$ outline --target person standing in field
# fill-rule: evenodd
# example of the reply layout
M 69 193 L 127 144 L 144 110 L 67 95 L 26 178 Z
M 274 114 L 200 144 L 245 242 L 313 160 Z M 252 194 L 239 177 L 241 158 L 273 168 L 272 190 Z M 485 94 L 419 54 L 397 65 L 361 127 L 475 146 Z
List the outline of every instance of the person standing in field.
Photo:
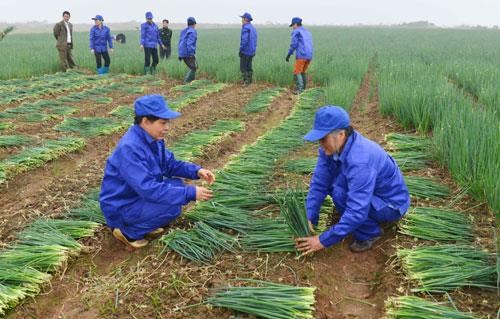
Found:
M 318 236 L 313 236 L 296 239 L 297 249 L 305 254 L 311 253 L 333 245 L 340 242 L 352 232 L 354 239 L 349 248 L 354 252 L 362 252 L 368 250 L 384 235 L 379 223 L 399 221 L 406 213 L 410 205 L 409 193 L 402 174 L 398 166 L 391 156 L 378 144 L 368 139 L 352 128 L 348 114 L 343 108 L 336 106 L 324 106 L 317 111 L 314 120 L 313 129 L 304 136 L 305 141 L 315 142 L 319 141 L 320 148 L 317 163 L 311 181 L 306 201 L 306 211 L 310 228 L 318 223 L 320 208 L 327 194 L 332 197 L 336 209 L 341 215 L 339 222 Z
M 256 30 L 252 23 L 253 19 L 250 13 L 245 13 L 241 16 L 242 20 L 242 24 L 240 46 L 239 50 L 240 64 L 240 70 L 242 74 L 243 84 L 248 85 L 252 84 L 253 70 L 252 65 L 252 61 L 255 55 L 256 51 L 258 35 Z
M 171 45 L 172 31 L 169 27 L 169 20 L 165 19 L 162 22 L 162 28 L 160 31 L 160 36 L 163 46 L 160 47 L 160 58 L 164 59 L 168 59 L 170 57 L 171 53 Z
M 139 97 L 134 104 L 135 116 L 134 123 L 120 140 L 116 148 L 107 160 L 100 195 L 100 205 L 108 226 L 112 229 L 113 236 L 124 244 L 129 251 L 146 246 L 150 240 L 160 236 L 165 232 L 165 227 L 181 215 L 182 206 L 196 200 L 206 201 L 212 197 L 212 193 L 208 188 L 191 185 L 187 185 L 179 178 L 196 179 L 202 179 L 211 185 L 215 180 L 214 173 L 198 165 L 177 160 L 172 152 L 166 149 L 164 139 L 169 129 L 169 122 L 182 114 L 170 109 L 164 97 L 158 94 Z
M 187 27 L 181 31 L 180 37 L 178 45 L 178 56 L 179 61 L 183 61 L 188 66 L 189 70 L 185 76 L 184 83 L 188 83 L 192 82 L 195 78 L 196 73 L 198 66 L 195 55 L 196 54 L 197 36 L 196 25 L 197 23 L 194 17 L 189 17 L 187 20 Z
M 89 37 L 90 47 L 91 53 L 95 55 L 96 61 L 97 75 L 103 75 L 109 73 L 110 57 L 108 51 L 108 44 L 109 46 L 109 51 L 113 53 L 113 43 L 111 33 L 109 27 L 103 25 L 103 18 L 100 14 L 91 19 L 95 21 L 95 25 L 91 28 Z M 102 60 L 104 60 L 104 68 L 102 65 Z
M 156 67 L 159 61 L 158 56 L 158 44 L 164 48 L 160 38 L 159 28 L 153 21 L 153 15 L 150 11 L 145 13 L 146 23 L 141 24 L 140 45 L 141 50 L 143 50 L 145 55 L 144 74 L 154 74 L 156 71 Z
M 293 29 L 291 36 L 290 48 L 286 57 L 286 62 L 289 62 L 290 57 L 295 51 L 296 55 L 296 60 L 294 68 L 294 79 L 296 83 L 296 87 L 295 94 L 299 94 L 303 92 L 307 85 L 307 81 L 306 72 L 313 56 L 313 41 L 311 33 L 302 26 L 302 19 L 298 17 L 294 17 L 292 20 L 290 25 Z
M 56 47 L 58 49 L 60 64 L 60 69 L 63 71 L 67 71 L 67 70 L 75 67 L 75 63 L 72 56 L 73 42 L 73 25 L 69 21 L 71 16 L 68 11 L 64 11 L 62 17 L 63 17 L 62 21 L 56 23 L 53 29 L 53 34 L 56 40 L 57 40 Z

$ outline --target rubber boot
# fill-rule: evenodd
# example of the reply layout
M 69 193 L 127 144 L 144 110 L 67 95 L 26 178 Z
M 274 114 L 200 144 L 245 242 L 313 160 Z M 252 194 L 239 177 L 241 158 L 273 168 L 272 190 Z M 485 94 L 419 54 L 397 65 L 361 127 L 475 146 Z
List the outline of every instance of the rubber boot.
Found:
M 247 83 L 245 84 L 249 85 L 252 84 L 253 80 L 252 77 L 253 79 L 253 71 L 248 71 L 247 74 Z
M 296 84 L 296 88 L 294 92 L 293 93 L 297 95 L 302 93 L 304 89 L 304 85 L 302 76 L 300 75 L 302 74 L 297 74 L 299 75 L 294 75 L 295 80 Z
M 97 68 L 97 74 L 98 76 L 102 76 L 104 74 L 103 71 L 104 73 L 102 66 L 101 68 Z
M 103 74 L 108 74 L 109 72 L 109 67 L 103 67 Z
M 187 73 L 184 80 L 184 83 L 188 83 L 192 82 L 195 78 L 195 76 L 196 72 L 190 69 Z
M 304 91 L 307 87 L 307 78 L 306 73 L 301 73 L 303 81 L 303 89 Z
M 245 85 L 247 84 L 247 72 L 242 72 L 242 84 Z
M 152 66 L 150 69 L 150 73 L 151 75 L 155 75 L 156 73 L 156 66 Z
M 144 69 L 144 75 L 147 75 L 150 71 L 150 67 L 145 66 Z

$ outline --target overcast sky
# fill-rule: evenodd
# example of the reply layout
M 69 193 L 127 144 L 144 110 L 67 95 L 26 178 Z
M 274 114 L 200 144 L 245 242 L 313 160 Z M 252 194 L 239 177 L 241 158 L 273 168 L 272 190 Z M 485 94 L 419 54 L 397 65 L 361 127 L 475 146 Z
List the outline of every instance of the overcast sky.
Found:
M 72 23 L 91 23 L 90 18 L 96 14 L 102 14 L 107 22 L 124 22 L 133 20 L 142 21 L 146 11 L 152 11 L 156 21 L 166 18 L 174 22 L 184 22 L 188 16 L 193 16 L 201 23 L 239 23 L 238 16 L 247 11 L 254 15 L 254 23 L 289 23 L 290 17 L 301 16 L 306 24 L 335 24 L 339 25 L 362 24 L 394 24 L 411 21 L 426 20 L 444 26 L 454 26 L 463 24 L 492 26 L 500 24 L 500 0 L 342 0 L 233 0 L 67 0 L 0 0 L 0 22 L 11 22 L 43 21 L 54 22 L 60 20 L 62 11 L 67 10 L 72 13 Z

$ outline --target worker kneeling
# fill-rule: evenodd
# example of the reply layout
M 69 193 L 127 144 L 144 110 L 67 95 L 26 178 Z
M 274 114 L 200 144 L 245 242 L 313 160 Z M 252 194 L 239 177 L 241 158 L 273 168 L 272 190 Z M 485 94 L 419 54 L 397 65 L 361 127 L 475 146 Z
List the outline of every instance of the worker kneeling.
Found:
M 383 233 L 379 223 L 398 221 L 403 217 L 410 205 L 409 193 L 400 170 L 395 162 L 379 145 L 363 136 L 352 128 L 348 114 L 345 110 L 337 106 L 324 106 L 318 110 L 315 116 L 313 129 L 303 139 L 312 142 L 319 141 L 319 155 L 311 182 L 306 204 L 306 211 L 311 228 L 318 223 L 320 208 L 326 196 L 331 195 L 337 211 L 341 214 L 339 222 L 320 235 L 297 239 L 296 244 L 298 249 L 306 254 L 331 246 L 341 241 L 348 235 L 352 233 L 355 240 L 349 246 L 353 252 L 361 252 L 370 249 Z
M 214 173 L 195 164 L 176 160 L 173 153 L 166 148 L 163 140 L 168 130 L 169 121 L 178 117 L 180 113 L 170 110 L 166 101 L 161 95 L 147 95 L 137 99 L 134 106 L 135 110 L 135 123 L 120 140 L 118 145 L 107 161 L 104 174 L 100 196 L 100 205 L 108 225 L 113 231 L 113 236 L 125 244 L 128 250 L 144 247 L 148 244 L 148 239 L 153 239 L 160 236 L 164 231 L 164 227 L 180 216 L 182 207 L 192 201 L 197 200 L 209 200 L 212 196 L 212 192 L 207 188 L 190 185 L 185 185 L 179 177 L 195 180 L 201 178 L 211 185 L 215 180 Z

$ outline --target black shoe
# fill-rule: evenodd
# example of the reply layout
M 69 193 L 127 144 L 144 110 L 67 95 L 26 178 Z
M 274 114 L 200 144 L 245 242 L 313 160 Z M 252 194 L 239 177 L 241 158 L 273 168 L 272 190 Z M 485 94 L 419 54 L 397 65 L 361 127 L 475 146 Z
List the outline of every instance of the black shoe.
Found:
M 377 242 L 381 237 L 382 236 L 378 236 L 364 241 L 360 241 L 354 240 L 349 246 L 350 250 L 353 252 L 363 252 L 368 250 L 371 249 L 375 242 Z

